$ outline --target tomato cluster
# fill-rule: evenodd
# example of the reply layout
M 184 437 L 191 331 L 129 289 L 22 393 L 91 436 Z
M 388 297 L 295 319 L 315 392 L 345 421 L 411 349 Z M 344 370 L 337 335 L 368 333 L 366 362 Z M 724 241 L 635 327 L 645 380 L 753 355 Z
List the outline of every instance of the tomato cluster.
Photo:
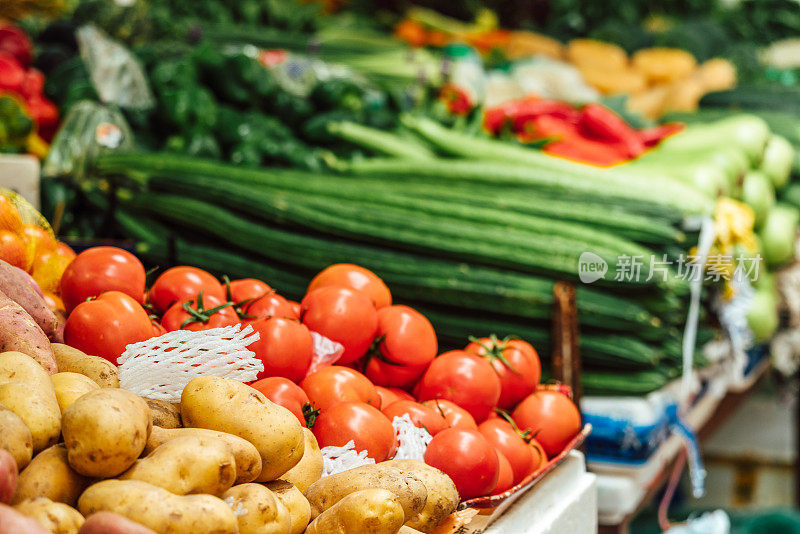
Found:
M 221 282 L 207 271 L 185 266 L 165 270 L 146 291 L 144 267 L 131 253 L 109 247 L 100 247 L 81 253 L 63 275 L 62 290 L 69 313 L 65 334 L 67 343 L 115 362 L 127 344 L 178 329 L 201 330 L 243 323 L 252 326 L 261 338 L 249 346 L 265 367 L 252 386 L 292 412 L 304 426 L 311 428 L 321 447 L 346 445 L 350 441 L 376 461 L 391 459 L 398 445 L 392 421 L 407 414 L 414 425 L 426 429 L 432 437 L 424 460 L 451 476 L 463 499 L 504 491 L 523 481 L 559 453 L 580 428 L 580 416 L 574 404 L 562 393 L 538 387 L 542 369 L 535 348 L 520 339 L 475 338 L 463 349 L 439 353 L 436 333 L 426 317 L 409 306 L 393 304 L 390 291 L 376 274 L 356 265 L 336 264 L 314 277 L 300 303 L 285 299 L 264 281 L 245 279 Z M 343 352 L 333 365 L 311 367 L 314 360 L 314 332 L 341 345 Z

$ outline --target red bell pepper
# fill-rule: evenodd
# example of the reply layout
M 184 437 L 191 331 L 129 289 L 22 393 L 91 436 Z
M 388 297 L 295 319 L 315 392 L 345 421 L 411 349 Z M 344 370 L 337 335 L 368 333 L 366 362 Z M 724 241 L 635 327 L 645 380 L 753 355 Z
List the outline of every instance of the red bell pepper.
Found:
M 668 123 L 644 129 L 639 131 L 638 134 L 645 146 L 650 147 L 657 145 L 659 143 L 665 138 L 683 130 L 685 126 L 683 123 L 673 122 L 675 123 Z
M 465 91 L 451 83 L 447 83 L 442 86 L 439 97 L 445 104 L 449 112 L 458 115 L 465 115 L 470 112 L 474 105 L 469 96 Z
M 33 47 L 31 41 L 22 29 L 17 26 L 8 24 L 0 27 L 0 52 L 13 56 L 24 68 L 30 66 L 33 56 Z
M 20 93 L 24 83 L 26 72 L 23 66 L 12 56 L 6 53 L 0 52 L 0 90 L 7 90 Z
M 521 99 L 507 102 L 487 110 L 484 117 L 484 127 L 489 131 L 495 134 L 500 133 L 507 124 L 512 125 L 514 132 L 522 132 L 529 121 L 541 115 L 550 115 L 558 117 L 569 122 L 576 121 L 580 113 L 567 103 L 554 100 L 541 99 L 534 97 Z
M 578 126 L 551 116 L 540 116 L 532 121 L 533 131 L 541 138 L 550 138 L 554 140 L 545 145 L 544 151 L 550 154 L 572 160 L 602 166 L 609 166 L 628 160 L 626 147 L 619 142 L 600 141 L 584 137 Z
M 37 134 L 47 141 L 51 141 L 57 129 L 59 114 L 56 106 L 42 95 L 35 95 L 26 101 L 31 118 L 37 123 Z
M 600 141 L 617 144 L 623 147 L 628 160 L 639 156 L 645 151 L 645 145 L 637 131 L 625 122 L 621 117 L 605 106 L 593 103 L 589 103 L 583 108 L 579 124 L 581 130 L 586 136 Z
M 25 74 L 25 76 L 21 90 L 21 94 L 27 99 L 42 95 L 43 92 L 45 79 L 43 74 L 36 69 L 30 68 Z

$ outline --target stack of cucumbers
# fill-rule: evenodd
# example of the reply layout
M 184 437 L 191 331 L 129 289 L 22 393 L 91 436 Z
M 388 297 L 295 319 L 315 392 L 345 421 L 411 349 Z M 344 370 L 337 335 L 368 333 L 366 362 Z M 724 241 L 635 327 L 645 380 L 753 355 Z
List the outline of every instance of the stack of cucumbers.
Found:
M 359 124 L 331 121 L 328 131 L 372 156 L 344 160 L 329 155 L 325 172 L 280 168 L 251 169 L 169 153 L 122 153 L 101 155 L 94 163 L 94 173 L 114 182 L 116 220 L 127 235 L 136 240 L 139 252 L 160 265 L 192 264 L 232 276 L 255 276 L 265 279 L 281 293 L 296 298 L 305 293 L 305 280 L 331 263 L 354 262 L 373 270 L 388 283 L 397 299 L 415 306 L 430 318 L 445 346 L 462 346 L 468 335 L 516 335 L 533 342 L 545 360 L 551 349 L 552 288 L 557 280 L 576 283 L 586 388 L 589 393 L 640 394 L 657 389 L 681 373 L 681 333 L 689 299 L 689 283 L 670 267 L 661 275 L 647 276 L 650 257 L 675 259 L 697 245 L 697 233 L 684 231 L 681 222 L 689 216 L 713 214 L 716 197 L 691 182 L 656 167 L 603 170 L 560 159 L 505 141 L 467 135 L 420 116 L 401 116 L 402 131 L 378 131 Z M 582 255 L 588 252 L 608 268 L 591 283 L 581 283 Z M 643 262 L 639 277 L 618 269 L 621 259 L 636 257 Z M 712 328 L 701 325 L 697 346 L 715 336 Z

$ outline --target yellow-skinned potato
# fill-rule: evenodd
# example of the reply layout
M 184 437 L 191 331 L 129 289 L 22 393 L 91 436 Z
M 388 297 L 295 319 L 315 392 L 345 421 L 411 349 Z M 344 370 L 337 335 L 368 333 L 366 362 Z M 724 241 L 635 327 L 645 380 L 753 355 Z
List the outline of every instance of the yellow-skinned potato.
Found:
M 138 460 L 126 471 L 118 477 L 122 480 L 140 480 L 163 488 L 177 495 L 198 494 L 202 493 L 219 496 L 232 486 L 236 478 L 235 458 L 230 448 L 224 440 L 213 437 L 183 436 L 169 441 L 157 448 L 145 458 Z
M 78 502 L 78 509 L 85 516 L 102 511 L 114 512 L 146 526 L 160 534 L 233 534 L 239 531 L 237 519 L 231 507 L 219 498 L 209 495 L 195 495 L 179 496 L 157 486 L 136 480 L 115 480 L 111 479 L 96 483 L 88 488 L 81 496 Z
M 323 457 L 317 441 L 312 431 L 303 427 L 304 439 L 304 451 L 303 456 L 298 464 L 281 476 L 281 480 L 290 482 L 303 492 L 312 484 L 321 478 L 323 471 Z
M 628 66 L 628 56 L 624 49 L 616 45 L 606 42 L 589 39 L 574 39 L 567 44 L 567 56 L 569 61 L 580 68 L 589 67 L 595 69 L 600 69 L 614 73 L 618 71 L 625 70 Z
M 223 500 L 232 508 L 237 517 L 240 534 L 291 534 L 291 517 L 287 508 L 279 498 L 263 485 L 254 483 L 248 483 L 236 486 L 225 492 L 222 496 Z
M 151 418 L 149 408 L 143 399 L 128 391 L 120 389 L 98 389 L 84 395 L 69 406 L 63 414 L 62 430 L 70 465 L 79 473 L 90 477 L 105 478 L 116 476 L 130 467 L 143 451 L 151 429 Z
M 264 482 L 277 479 L 293 467 L 301 460 L 304 450 L 304 437 L 300 423 L 289 410 L 271 402 L 260 392 L 240 382 L 206 375 L 195 378 L 184 387 L 181 400 L 181 413 L 184 426 L 203 428 L 225 432 L 241 437 L 254 445 L 262 458 L 262 470 L 256 482 Z
M 414 517 L 407 518 L 406 525 L 422 532 L 428 532 L 432 530 L 445 518 L 455 511 L 460 501 L 460 498 L 454 483 L 447 475 L 437 469 L 417 460 L 402 459 L 385 462 L 383 465 L 396 468 L 409 473 L 421 480 L 426 487 L 427 493 L 427 501 L 422 511 Z
M 91 379 L 95 382 L 102 388 L 119 388 L 119 380 L 117 367 L 112 363 L 101 357 L 88 355 L 77 349 L 64 344 L 54 343 L 51 346 L 56 363 L 59 372 L 73 372 L 81 374 Z
M 33 452 L 36 453 L 56 443 L 61 433 L 61 415 L 54 389 L 47 371 L 31 357 L 19 352 L 5 352 L 0 355 L 0 404 L 20 417 L 31 433 Z
M 374 488 L 359 491 L 349 494 L 313 520 L 306 530 L 306 534 L 396 534 L 403 525 L 405 516 L 400 502 L 397 496 L 388 490 Z
M 20 417 L 13 412 L 0 405 L 0 448 L 9 452 L 16 462 L 18 470 L 24 469 L 29 463 L 32 457 L 33 449 L 31 432 Z
M 664 48 L 649 48 L 637 51 L 632 58 L 633 67 L 647 77 L 650 84 L 668 83 L 687 78 L 694 73 L 697 67 L 696 59 L 692 54 L 682 49 Z
M 70 404 L 86 393 L 101 388 L 93 380 L 79 373 L 67 372 L 60 372 L 50 376 L 53 385 L 60 410 L 62 414 Z
M 26 500 L 14 506 L 17 511 L 35 520 L 44 527 L 54 534 L 78 534 L 80 528 L 86 519 L 75 509 L 65 504 L 58 502 L 54 502 L 44 497 L 37 497 L 37 498 Z
M 43 451 L 34 457 L 30 464 L 20 473 L 17 486 L 17 490 L 14 496 L 14 503 L 38 497 L 45 497 L 53 501 L 75 506 L 80 495 L 91 482 L 89 478 L 80 475 L 71 468 L 67 460 L 67 451 L 64 444 L 57 444 Z
M 291 534 L 300 534 L 304 532 L 311 519 L 311 509 L 308 501 L 300 490 L 292 484 L 283 480 L 277 480 L 265 483 L 265 486 L 274 493 L 277 498 L 285 505 L 291 518 Z
M 237 474 L 234 485 L 251 482 L 257 478 L 262 469 L 261 458 L 255 446 L 246 440 L 228 433 L 211 430 L 196 428 L 164 429 L 154 425 L 143 453 L 151 454 L 156 448 L 169 441 L 178 437 L 187 436 L 208 437 L 221 439 L 227 443 L 234 455 Z
M 180 408 L 178 404 L 169 402 L 151 399 L 145 399 L 150 409 L 152 417 L 152 422 L 153 426 L 170 429 L 182 427 L 180 412 Z
M 392 492 L 398 499 L 402 506 L 405 516 L 412 518 L 424 509 L 427 499 L 427 490 L 422 481 L 407 472 L 380 464 L 359 467 L 325 477 L 311 485 L 304 494 L 311 505 L 312 518 L 316 517 L 348 495 L 354 492 L 370 488 L 381 488 Z

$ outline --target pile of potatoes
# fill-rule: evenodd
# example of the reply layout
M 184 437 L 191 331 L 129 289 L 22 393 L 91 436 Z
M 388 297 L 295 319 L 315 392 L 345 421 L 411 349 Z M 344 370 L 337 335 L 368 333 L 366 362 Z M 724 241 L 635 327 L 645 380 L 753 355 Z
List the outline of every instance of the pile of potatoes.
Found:
M 120 388 L 116 368 L 105 359 L 86 355 L 68 346 L 54 343 L 51 348 L 59 371 L 51 376 L 36 360 L 20 352 L 0 352 L 0 504 L 0 529 L 0 534 L 53 532 L 60 534 L 234 533 L 295 534 L 403 533 L 430 532 L 456 509 L 460 498 L 451 479 L 434 468 L 413 460 L 398 460 L 362 467 L 323 478 L 323 458 L 313 434 L 302 426 L 291 412 L 269 401 L 262 393 L 240 382 L 209 376 L 196 377 L 186 385 L 179 404 L 148 400 Z

